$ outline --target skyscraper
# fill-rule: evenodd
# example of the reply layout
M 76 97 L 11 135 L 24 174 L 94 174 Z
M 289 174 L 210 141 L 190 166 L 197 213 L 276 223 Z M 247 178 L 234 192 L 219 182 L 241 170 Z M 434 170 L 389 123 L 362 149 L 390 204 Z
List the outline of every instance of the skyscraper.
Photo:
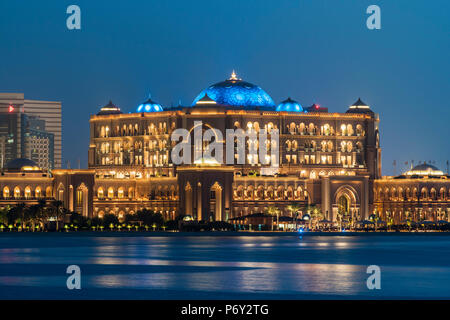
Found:
M 18 152 L 16 148 L 20 148 L 20 153 L 16 153 L 20 156 L 30 157 L 40 164 L 45 164 L 47 156 L 49 159 L 50 167 L 61 168 L 62 162 L 62 132 L 61 109 L 61 102 L 52 101 L 26 100 L 23 93 L 0 93 L 0 112 L 4 117 L 8 114 L 25 114 L 28 122 L 26 127 L 22 125 L 23 121 L 20 116 L 16 119 L 15 130 L 16 140 L 13 142 L 5 136 L 0 134 L 0 151 L 5 159 L 12 157 L 7 153 L 14 152 Z M 24 131 L 28 128 L 27 136 L 28 146 L 26 151 L 23 139 L 25 138 Z M 0 130 L 5 131 L 6 122 L 4 118 Z M 15 148 L 14 151 L 10 151 L 11 148 Z M 44 165 L 41 167 L 45 168 L 48 166 Z M 6 163 L 3 158 L 3 164 Z

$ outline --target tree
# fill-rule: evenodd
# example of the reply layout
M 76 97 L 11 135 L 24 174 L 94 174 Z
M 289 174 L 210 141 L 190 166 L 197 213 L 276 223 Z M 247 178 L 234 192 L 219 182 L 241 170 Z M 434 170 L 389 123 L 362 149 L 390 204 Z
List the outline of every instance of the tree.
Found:
M 314 228 L 316 228 L 319 222 L 319 221 L 323 220 L 324 216 L 322 212 L 320 207 L 316 205 L 309 205 L 307 209 L 310 213 L 311 219 L 312 225 L 313 223 Z
M 280 211 L 277 207 L 273 206 L 269 206 L 267 209 L 267 214 L 272 215 L 270 216 L 275 216 L 276 214 L 277 218 L 277 227 L 278 229 L 279 221 L 278 217 L 279 215 Z M 272 222 L 272 232 L 273 230 L 273 220 Z
M 142 224 L 149 226 L 155 225 L 159 227 L 163 225 L 164 223 L 164 217 L 159 213 L 155 213 L 151 210 L 144 209 L 142 210 L 137 211 L 136 216 L 137 221 L 138 221 Z
M 14 224 L 18 222 L 20 222 L 22 225 L 24 220 L 24 215 L 25 207 L 26 207 L 25 203 L 20 203 L 15 206 L 11 208 L 10 209 L 8 212 L 8 224 Z
M 4 209 L 0 210 L 0 224 L 2 224 L 6 225 L 8 222 L 8 211 L 7 209 Z
M 63 205 L 62 201 L 58 200 L 54 200 L 49 204 L 51 205 L 47 208 L 48 216 L 50 217 L 54 217 L 56 220 L 56 231 L 60 230 L 59 229 L 59 222 L 61 219 L 64 221 L 65 214 L 66 214 L 68 210 L 63 207 Z
M 301 207 L 297 204 L 290 204 L 292 205 L 288 205 L 286 208 L 295 219 L 295 229 L 297 229 L 297 220 L 298 212 L 300 211 Z
M 88 218 L 76 212 L 71 212 L 70 215 L 70 223 L 77 227 L 83 228 L 89 227 L 89 224 L 90 222 Z
M 105 214 L 103 218 L 103 226 L 106 228 L 110 226 L 112 223 L 112 225 L 116 225 L 120 222 L 119 221 L 116 215 L 112 214 Z

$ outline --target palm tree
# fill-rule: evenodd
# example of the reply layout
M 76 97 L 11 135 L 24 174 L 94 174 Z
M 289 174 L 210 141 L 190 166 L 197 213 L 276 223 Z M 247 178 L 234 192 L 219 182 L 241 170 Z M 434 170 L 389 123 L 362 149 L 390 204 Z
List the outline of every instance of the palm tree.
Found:
M 338 210 L 336 218 L 337 222 L 338 220 L 339 230 L 342 231 L 342 222 L 343 216 L 342 212 Z
M 44 199 L 40 199 L 36 205 L 33 205 L 28 208 L 29 220 L 31 221 L 33 230 L 34 232 L 36 223 L 39 223 L 39 225 L 43 224 L 47 219 L 47 215 L 45 209 L 44 211 L 46 203 Z
M 272 216 L 276 215 L 277 217 L 277 229 L 278 227 L 278 223 L 279 221 L 278 216 L 280 211 L 277 207 L 273 206 L 269 206 L 267 209 L 267 214 L 271 215 Z M 272 221 L 272 232 L 273 230 L 273 219 Z
M 8 211 L 7 209 L 4 209 L 0 210 L 0 224 L 2 224 L 6 225 L 8 222 L 8 217 L 7 215 Z
M 320 208 L 321 207 L 315 206 L 317 205 L 312 205 L 311 207 L 310 205 L 311 211 L 311 219 L 315 226 L 315 228 L 316 228 L 319 222 L 319 221 L 323 220 L 324 216 Z
M 290 212 L 291 216 L 294 216 L 295 213 L 295 229 L 297 229 L 297 220 L 298 212 L 300 211 L 301 207 L 297 204 L 291 204 L 286 207 L 286 209 Z
M 375 231 L 377 231 L 377 228 L 378 222 L 380 219 L 379 215 L 377 211 L 373 211 L 375 212 L 370 216 L 370 219 L 373 223 L 374 221 L 375 227 Z
M 62 201 L 58 200 L 55 200 L 51 202 L 50 207 L 48 207 L 48 213 L 52 216 L 56 218 L 56 231 L 60 230 L 59 229 L 59 222 L 61 218 L 64 218 L 67 210 L 63 207 L 63 205 Z
M 16 213 L 18 217 L 20 220 L 22 226 L 22 230 L 23 230 L 25 221 L 26 220 L 25 215 L 25 211 L 26 207 L 25 203 L 20 203 L 16 205 Z

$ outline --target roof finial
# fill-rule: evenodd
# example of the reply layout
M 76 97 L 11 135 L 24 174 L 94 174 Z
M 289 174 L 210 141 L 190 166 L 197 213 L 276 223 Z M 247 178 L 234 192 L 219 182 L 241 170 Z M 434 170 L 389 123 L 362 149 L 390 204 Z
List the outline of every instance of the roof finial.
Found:
M 231 80 L 236 81 L 238 80 L 242 80 L 239 78 L 238 77 L 234 70 L 233 70 L 230 78 L 228 79 Z

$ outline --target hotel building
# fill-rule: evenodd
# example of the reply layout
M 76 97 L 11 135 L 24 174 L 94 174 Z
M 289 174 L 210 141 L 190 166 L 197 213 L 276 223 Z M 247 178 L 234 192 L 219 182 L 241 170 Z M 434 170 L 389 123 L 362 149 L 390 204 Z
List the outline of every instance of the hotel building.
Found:
M 307 108 L 289 97 L 277 105 L 261 87 L 239 79 L 234 72 L 229 79 L 212 85 L 200 92 L 191 105 L 166 108 L 149 98 L 130 113 L 125 113 L 111 102 L 90 118 L 90 138 L 88 156 L 88 170 L 53 170 L 45 185 L 46 196 L 61 200 L 67 208 L 90 217 L 113 213 L 121 219 L 127 214 L 146 208 L 163 214 L 167 220 L 179 215 L 190 215 L 194 220 L 221 221 L 267 211 L 269 207 L 277 207 L 282 215 L 292 215 L 288 206 L 299 205 L 301 214 L 306 213 L 307 206 L 315 205 L 320 208 L 326 221 L 366 221 L 372 213 L 393 214 L 399 222 L 403 219 L 402 212 L 412 211 L 413 201 L 409 208 L 385 197 L 386 189 L 396 189 L 394 199 L 399 199 L 399 190 L 422 190 L 422 183 L 429 183 L 426 196 L 431 200 L 423 212 L 427 219 L 448 219 L 450 180 L 443 173 L 437 177 L 428 175 L 406 174 L 407 179 L 381 177 L 381 153 L 379 129 L 379 116 L 366 104 L 359 99 L 340 113 L 331 112 L 315 104 Z M 175 129 L 185 129 L 191 140 L 195 140 L 193 133 L 200 120 L 202 133 L 212 129 L 217 141 L 224 137 L 227 129 L 242 129 L 247 132 L 276 129 L 279 133 L 279 142 L 272 141 L 265 147 L 278 149 L 277 167 L 262 164 L 260 160 L 248 151 L 260 148 L 259 140 L 247 139 L 245 143 L 246 151 L 244 164 L 236 162 L 223 164 L 207 158 L 187 164 L 176 165 L 170 157 L 177 141 L 172 141 L 171 136 Z M 1 190 L 6 190 L 0 203 L 10 203 L 15 196 L 35 201 L 36 189 L 44 190 L 38 179 L 18 181 L 14 178 L 22 164 L 16 163 L 4 170 L 0 183 Z M 442 189 L 443 201 L 431 196 L 433 187 L 439 195 Z M 200 144 L 203 151 L 209 147 L 204 144 Z M 441 201 L 438 207 L 433 204 L 437 201 Z M 416 197 L 422 198 L 422 194 L 416 193 Z

